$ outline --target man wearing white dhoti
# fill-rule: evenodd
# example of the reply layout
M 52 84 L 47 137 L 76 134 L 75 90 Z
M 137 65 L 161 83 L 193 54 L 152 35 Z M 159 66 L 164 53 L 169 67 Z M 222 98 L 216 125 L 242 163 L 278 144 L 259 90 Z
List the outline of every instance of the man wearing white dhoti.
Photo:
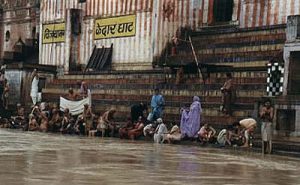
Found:
M 39 77 L 37 71 L 37 69 L 34 69 L 33 73 L 32 71 L 31 80 L 31 90 L 30 95 L 32 99 L 33 105 L 33 106 L 36 105 L 36 104 L 38 100 L 38 89 Z

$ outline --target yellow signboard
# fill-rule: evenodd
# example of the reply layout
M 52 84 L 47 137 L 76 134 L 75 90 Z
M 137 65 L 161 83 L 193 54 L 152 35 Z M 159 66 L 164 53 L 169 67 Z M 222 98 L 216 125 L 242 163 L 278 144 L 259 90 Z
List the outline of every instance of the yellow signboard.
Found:
M 53 24 L 45 24 L 43 25 L 42 42 L 44 44 L 52 43 L 65 42 L 65 23 L 57 23 Z
M 109 18 L 99 19 L 95 19 L 94 35 L 94 39 L 104 39 L 109 38 L 124 37 L 135 36 L 136 32 L 136 15 L 130 15 L 126 16 L 122 16 Z

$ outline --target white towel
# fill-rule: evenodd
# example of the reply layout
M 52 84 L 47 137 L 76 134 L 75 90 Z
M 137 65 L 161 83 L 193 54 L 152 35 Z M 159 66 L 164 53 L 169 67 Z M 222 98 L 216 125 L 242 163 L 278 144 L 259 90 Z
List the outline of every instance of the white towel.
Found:
M 89 90 L 88 93 L 88 97 L 85 98 L 81 100 L 77 101 L 71 101 L 66 99 L 62 97 L 60 97 L 60 110 L 63 111 L 64 111 L 65 108 L 68 108 L 71 114 L 74 115 L 78 115 L 83 113 L 84 107 L 85 104 L 89 104 L 90 107 L 91 105 L 91 94 Z

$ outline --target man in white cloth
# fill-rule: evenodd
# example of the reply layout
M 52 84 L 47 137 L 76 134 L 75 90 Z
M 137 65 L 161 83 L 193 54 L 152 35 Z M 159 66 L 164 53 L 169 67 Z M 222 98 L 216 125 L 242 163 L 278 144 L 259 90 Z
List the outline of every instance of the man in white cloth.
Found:
M 37 69 L 34 69 L 33 73 L 32 71 L 31 80 L 31 90 L 30 95 L 32 99 L 33 105 L 34 106 L 35 106 L 38 100 L 38 91 L 39 75 L 38 77 Z
M 267 99 L 268 100 L 265 100 L 264 104 L 260 111 L 260 117 L 262 121 L 261 131 L 262 137 L 262 153 L 266 153 L 266 152 L 270 154 L 272 151 L 272 138 L 273 126 L 272 122 L 274 117 L 274 110 L 272 106 L 271 105 L 271 100 Z
M 167 133 L 168 135 L 168 130 L 164 123 L 163 124 L 163 120 L 160 118 L 158 118 L 157 121 L 158 125 L 155 131 L 154 138 L 154 142 L 157 143 L 163 143 L 165 141 L 166 137 Z

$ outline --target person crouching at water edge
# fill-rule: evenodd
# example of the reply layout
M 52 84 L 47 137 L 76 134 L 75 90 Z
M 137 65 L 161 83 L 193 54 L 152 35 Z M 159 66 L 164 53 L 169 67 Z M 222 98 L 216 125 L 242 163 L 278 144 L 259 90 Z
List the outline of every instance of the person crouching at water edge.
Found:
M 133 128 L 129 130 L 128 131 L 128 137 L 132 140 L 136 139 L 141 136 L 143 135 L 144 122 L 143 121 L 142 116 L 141 116 L 137 119 L 139 120 L 135 123 Z
M 233 143 L 233 145 L 238 145 L 242 139 L 238 133 L 239 131 L 239 125 L 235 124 L 234 124 L 227 126 L 227 129 L 222 129 L 219 133 L 217 137 L 217 142 L 218 142 L 220 146 L 225 146 L 227 143 L 230 147 Z
M 255 128 L 257 127 L 257 123 L 255 119 L 251 118 L 246 118 L 234 123 L 234 124 L 238 124 L 241 128 L 240 134 L 244 136 L 245 138 L 244 146 L 243 144 L 241 147 L 247 147 L 251 146 L 252 148 L 252 140 L 249 144 L 250 138 L 251 136 L 252 138 Z
M 146 140 L 151 140 L 153 138 L 155 130 L 156 130 L 157 125 L 157 121 L 152 122 L 154 123 L 149 123 L 144 127 L 143 132 L 144 135 Z
M 181 133 L 183 138 L 189 138 L 194 139 L 192 138 L 197 138 L 197 132 L 199 131 L 200 127 L 200 115 L 202 111 L 200 100 L 201 99 L 197 96 L 194 96 L 193 99 L 193 103 L 191 104 L 189 109 L 187 108 L 182 108 L 181 111 L 181 121 L 180 125 Z
M 103 113 L 102 116 L 99 116 L 97 130 L 101 132 L 102 137 L 104 137 L 106 133 L 110 131 L 110 137 L 113 137 L 115 132 L 116 126 L 114 122 L 114 116 L 116 112 L 116 109 L 112 108 L 111 109 Z
M 213 127 L 209 126 L 206 122 L 206 124 L 203 125 L 205 126 L 202 126 L 198 133 L 198 136 L 201 143 L 203 143 L 203 144 L 208 142 L 213 143 L 215 139 L 216 131 Z
M 157 119 L 158 126 L 156 128 L 154 135 L 154 142 L 157 143 L 163 143 L 165 141 L 166 137 L 167 133 L 168 135 L 168 130 L 164 123 L 163 124 L 163 120 L 160 118 Z
M 181 140 L 181 136 L 180 129 L 177 125 L 174 125 L 171 130 L 169 134 L 167 134 L 167 137 L 166 135 L 168 143 L 170 144 L 174 142 L 177 142 Z

